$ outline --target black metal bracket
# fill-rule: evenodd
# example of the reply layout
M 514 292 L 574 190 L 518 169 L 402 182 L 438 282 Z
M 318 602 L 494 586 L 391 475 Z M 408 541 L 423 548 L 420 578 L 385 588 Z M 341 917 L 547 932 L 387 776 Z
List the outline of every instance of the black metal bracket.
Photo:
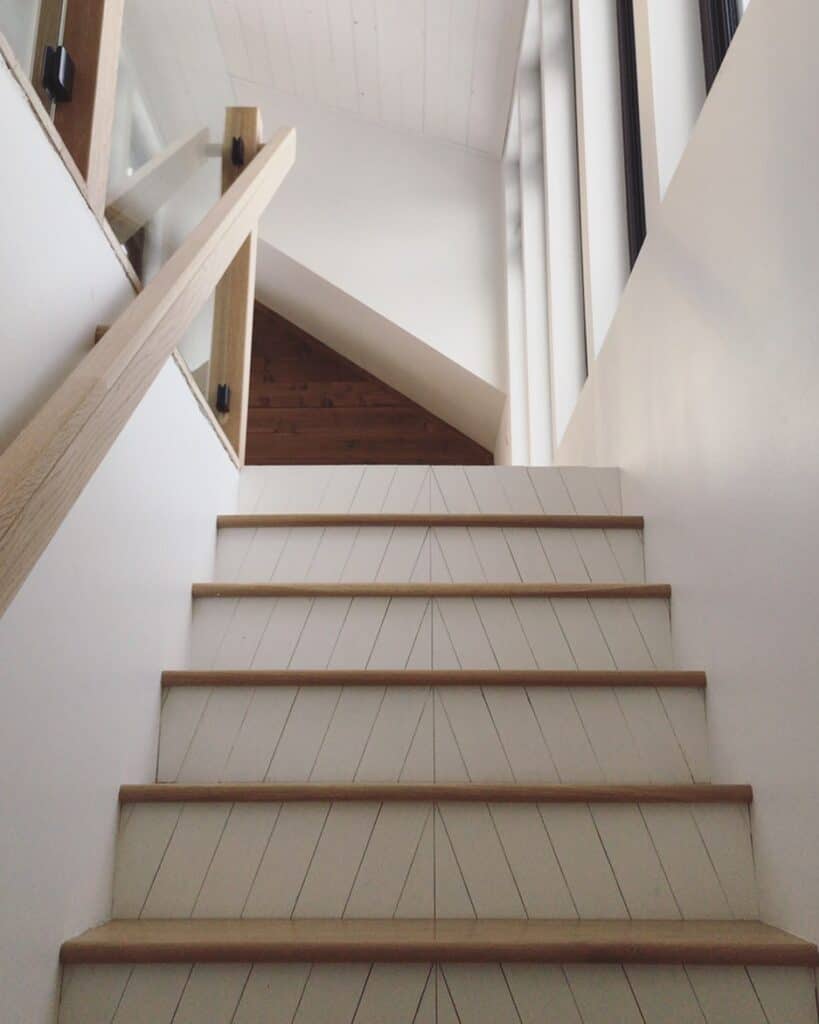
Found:
M 231 161 L 234 167 L 243 167 L 245 163 L 245 152 L 244 139 L 241 137 L 233 137 L 231 149 Z
M 231 390 L 229 384 L 220 384 L 217 386 L 216 399 L 216 408 L 219 413 L 228 413 L 230 409 Z
M 70 54 L 64 46 L 46 46 L 43 66 L 43 87 L 55 103 L 66 102 L 72 100 L 75 66 Z

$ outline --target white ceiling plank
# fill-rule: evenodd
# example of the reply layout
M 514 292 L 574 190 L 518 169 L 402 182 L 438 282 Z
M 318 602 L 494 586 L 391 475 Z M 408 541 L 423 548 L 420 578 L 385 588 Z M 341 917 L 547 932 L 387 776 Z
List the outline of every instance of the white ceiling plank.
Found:
M 273 85 L 272 63 L 267 47 L 264 16 L 260 0 L 234 0 L 248 61 L 247 71 L 242 75 L 262 84 Z
M 337 107 L 337 98 L 331 34 L 328 8 L 324 0 L 315 0 L 305 8 L 306 21 L 311 45 L 317 99 L 332 107 Z
M 401 126 L 402 120 L 401 80 L 404 55 L 401 34 L 401 12 L 402 0 L 378 0 L 376 11 L 378 50 L 378 67 L 380 98 L 380 115 L 385 124 L 396 127 Z
M 359 109 L 362 114 L 373 119 L 381 120 L 381 107 L 379 77 L 378 42 L 376 11 L 376 0 L 351 0 L 356 66 L 356 77 L 359 96 Z
M 311 29 L 308 12 L 304 5 L 304 0 L 280 0 L 284 17 L 285 29 L 291 53 L 291 58 L 297 95 L 313 101 L 317 97 Z
M 238 76 L 247 75 L 249 67 L 249 59 L 237 10 L 232 0 L 210 0 L 214 21 L 224 57 L 227 70 L 229 74 Z
M 355 49 L 350 0 L 326 0 L 327 15 L 329 26 L 336 94 L 335 104 L 338 108 L 357 113 L 359 109 L 359 101 L 355 71 Z
M 468 143 L 468 132 L 471 102 L 472 76 L 475 48 L 478 7 L 478 0 L 453 0 L 449 56 L 448 120 L 447 137 L 465 147 Z
M 449 59 L 449 36 L 452 13 L 452 0 L 426 0 L 425 18 L 426 24 L 425 52 L 424 111 L 424 132 L 432 137 L 446 138 L 448 131 Z
M 504 33 L 498 40 L 498 63 L 495 84 L 495 114 L 497 118 L 494 129 L 495 144 L 490 151 L 501 157 L 503 151 L 510 115 L 527 6 L 526 0 L 515 0 L 514 6 L 509 4 L 508 18 Z
M 393 128 L 440 139 L 496 156 L 501 155 L 515 78 L 526 0 L 205 0 L 191 5 L 190 0 L 133 0 L 126 7 L 126 49 L 132 52 L 147 105 L 165 142 L 206 123 L 219 124 L 223 107 L 235 102 L 236 82 L 245 81 L 358 114 Z
M 261 0 L 261 8 L 266 46 L 273 86 L 281 91 L 292 94 L 297 93 L 296 80 L 283 12 L 280 0 Z
M 468 146 L 487 152 L 497 151 L 497 126 L 508 114 L 508 97 L 497 95 L 497 79 L 499 68 L 499 47 L 502 43 L 504 35 L 503 28 L 513 6 L 508 0 L 479 0 L 472 80 L 472 96 L 470 108 L 468 131 Z
M 424 93 L 425 27 L 425 0 L 404 0 L 401 7 L 400 31 L 405 55 L 403 62 L 401 78 L 402 102 L 402 126 L 408 131 L 423 132 Z

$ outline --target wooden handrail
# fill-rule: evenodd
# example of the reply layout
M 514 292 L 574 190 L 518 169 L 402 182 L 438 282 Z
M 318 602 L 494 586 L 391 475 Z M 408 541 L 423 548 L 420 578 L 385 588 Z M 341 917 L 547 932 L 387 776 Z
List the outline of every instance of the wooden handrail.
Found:
M 295 130 L 286 128 L 276 134 L 192 232 L 147 287 L 141 292 L 0 457 L 0 614 L 5 611 L 64 518 L 187 329 L 250 234 L 295 160 Z

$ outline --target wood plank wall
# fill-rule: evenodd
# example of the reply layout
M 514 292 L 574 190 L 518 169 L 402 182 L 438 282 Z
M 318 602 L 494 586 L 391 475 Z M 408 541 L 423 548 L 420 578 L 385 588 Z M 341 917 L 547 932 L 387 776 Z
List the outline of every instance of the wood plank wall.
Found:
M 254 324 L 246 462 L 252 464 L 491 464 L 494 458 L 489 451 L 269 309 L 256 302 Z

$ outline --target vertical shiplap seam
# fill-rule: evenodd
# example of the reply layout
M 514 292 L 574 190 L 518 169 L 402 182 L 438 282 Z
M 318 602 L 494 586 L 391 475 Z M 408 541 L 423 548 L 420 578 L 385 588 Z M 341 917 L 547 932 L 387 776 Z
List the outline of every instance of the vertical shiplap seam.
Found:
M 169 1023 L 171 1024 L 175 1021 L 183 999 L 191 980 L 192 975 L 196 965 L 195 963 L 191 963 L 184 983 L 182 987 Z
M 137 915 L 137 919 L 141 919 L 146 905 L 156 881 L 159 872 L 166 856 L 169 848 L 178 828 L 185 805 L 180 803 L 176 820 L 161 854 L 158 860 L 150 882 L 146 889 L 146 893 Z
M 236 1004 L 229 1020 L 228 1024 L 235 1024 L 236 1018 L 240 1008 L 247 987 L 254 969 L 254 965 L 251 963 L 248 968 L 248 970 L 238 996 Z
M 655 855 L 679 915 L 679 920 L 684 920 L 685 916 L 666 870 L 665 865 L 658 849 L 651 831 L 645 818 L 642 804 L 638 803 L 635 804 Z
M 362 749 L 353 772 L 351 782 L 357 781 L 358 774 L 365 756 L 379 717 L 386 697 L 387 687 L 385 686 L 381 688 L 381 694 L 376 711 L 374 715 L 363 744 Z
M 715 863 L 708 845 L 703 835 L 696 815 L 694 812 L 694 805 L 688 805 L 687 809 L 703 847 L 727 906 L 731 916 L 735 921 L 737 918 L 737 913 L 725 888 L 719 871 Z
M 393 598 L 387 598 L 385 601 L 383 612 L 368 655 L 364 667 L 365 669 L 369 667 L 371 661 L 381 633 L 392 603 Z
M 210 871 L 236 805 L 232 803 L 225 816 L 225 819 L 215 844 L 195 897 L 189 914 L 189 918 L 193 918 L 195 911 L 208 877 Z
M 296 1021 L 303 1001 L 307 992 L 308 986 L 311 980 L 313 971 L 315 964 L 311 962 L 308 965 L 308 969 L 306 973 L 300 994 L 295 1007 L 291 1020 L 291 1024 Z
M 560 773 L 557 762 L 553 755 L 539 719 L 536 713 L 531 699 L 531 695 L 528 687 L 523 687 L 523 692 L 525 695 L 528 705 L 542 740 L 546 752 L 554 772 L 555 779 L 559 782 L 564 781 Z
M 299 630 L 289 656 L 286 667 L 288 669 L 292 668 L 292 663 L 299 646 L 308 622 L 315 606 L 315 598 L 304 599 L 308 604 L 308 608 L 301 626 Z M 281 598 L 280 601 L 286 601 L 288 598 Z
M 602 850 L 613 878 L 628 919 L 633 920 L 631 910 L 623 892 L 621 885 L 605 843 L 599 829 L 591 804 L 585 804 L 586 808 L 596 833 Z
M 372 840 L 373 835 L 384 806 L 384 802 L 380 801 L 375 815 L 357 867 L 354 873 L 352 881 L 344 903 L 340 917 L 343 920 L 346 916 L 347 909 Z
M 536 803 L 536 808 L 543 830 L 557 866 L 576 915 L 576 919 L 581 920 L 580 912 L 571 887 L 569 883 L 562 864 L 551 836 L 543 816 L 542 808 L 542 804 Z
M 703 1021 L 708 1024 L 708 1017 L 703 1006 L 696 988 L 688 972 L 688 965 L 682 962 L 681 968 L 684 973 L 694 999 L 701 1013 Z
M 243 729 L 258 689 L 253 687 L 250 692 L 244 712 L 240 722 L 236 730 L 221 769 L 219 773 L 217 781 L 223 782 L 227 767 L 231 759 L 239 737 Z
M 326 813 L 312 851 L 305 869 L 303 877 L 291 906 L 289 917 L 290 920 L 294 919 L 295 912 L 304 887 L 308 878 L 328 821 L 334 805 L 333 802 L 328 802 Z
M 339 643 L 342 636 L 355 602 L 357 598 L 352 597 L 347 599 L 347 606 L 345 612 L 328 656 L 326 668 L 328 668 L 332 665 L 334 656 Z
M 434 804 L 430 804 L 422 823 L 404 879 L 401 886 L 391 918 L 395 921 L 407 885 L 418 857 L 425 834 L 433 815 Z M 433 875 L 432 879 L 433 889 L 433 921 L 435 917 L 434 908 L 434 887 L 435 883 L 434 860 L 435 855 L 434 836 L 434 820 L 433 822 L 433 848 L 432 852 L 433 858 Z
M 285 716 L 283 724 L 278 736 L 275 742 L 265 771 L 263 777 L 263 781 L 268 781 L 273 763 L 275 757 L 286 731 L 296 703 L 302 689 L 301 687 L 294 687 L 289 707 Z
M 111 1022 L 115 1021 L 121 1005 L 124 999 L 135 969 L 135 965 L 130 965 L 127 974 L 126 979 L 119 997 L 114 1008 L 111 1018 Z
M 625 582 L 627 581 L 626 573 L 618 557 L 614 547 L 611 543 L 609 530 L 603 528 L 602 532 L 604 539 L 611 553 L 620 574 L 621 580 Z
M 450 1004 L 458 1022 L 458 1024 L 463 1024 L 463 1023 L 447 980 L 443 965 L 439 965 L 439 972 L 442 979 L 445 991 L 449 998 Z M 437 1010 L 437 1003 L 436 1005 L 436 1012 Z
M 753 978 L 746 965 L 742 968 L 747 978 L 754 996 L 764 1017 L 766 1024 L 772 1024 L 771 1018 L 769 1017 L 762 999 L 753 980 Z
M 663 692 L 661 687 L 655 687 L 654 692 L 658 695 L 659 702 L 679 749 L 687 769 L 692 782 L 697 780 L 694 772 L 686 750 L 674 726 L 673 718 L 670 714 L 663 698 Z
M 639 1014 L 642 1024 L 649 1024 L 640 1004 L 628 973 L 624 965 L 620 965 L 620 970 L 624 977 L 627 986 L 630 992 L 635 1006 Z
M 510 759 L 486 697 L 485 691 L 483 685 L 480 688 L 481 697 L 485 706 L 499 745 L 509 769 L 511 777 L 514 783 L 518 781 L 516 776 Z
M 462 869 L 453 843 L 445 821 L 440 802 L 436 806 L 439 819 L 456 867 L 461 879 L 471 907 L 475 921 L 481 916 L 478 914 L 468 885 Z
M 550 572 L 551 572 L 554 582 L 557 582 L 557 576 L 550 560 L 543 540 L 541 528 L 536 528 L 534 532 L 545 559 Z
M 252 877 L 239 914 L 239 919 L 244 919 L 247 905 L 256 883 L 262 865 L 265 859 L 282 810 L 283 804 L 279 803 L 273 818 L 269 833 L 257 865 Z
M 313 762 L 307 777 L 307 781 L 312 781 L 314 773 L 331 728 L 344 691 L 344 686 L 338 686 L 338 691 L 334 705 L 326 725 Z
M 505 984 L 513 1007 L 518 1020 L 519 1024 L 524 1024 L 522 1016 L 517 1004 L 510 984 L 504 968 L 504 963 L 499 964 L 501 974 Z
M 487 802 L 485 805 L 497 839 L 501 849 L 505 862 L 519 898 L 523 915 L 526 920 L 530 920 L 530 915 L 528 909 L 506 849 L 499 831 L 490 803 Z
M 421 992 L 412 1018 L 411 1024 L 416 1024 L 428 989 L 432 972 L 436 969 L 434 963 L 429 965 L 424 983 L 421 988 Z M 437 1004 L 435 1010 L 436 1015 L 435 1019 L 437 1023 Z
M 644 631 L 641 626 L 638 618 L 635 613 L 631 600 L 627 599 L 626 602 L 632 617 L 648 654 L 651 662 L 655 669 L 661 668 L 657 663 Z
M 450 716 L 442 696 L 439 702 L 443 715 L 446 720 L 451 735 L 467 777 L 470 782 L 474 781 L 470 772 L 468 764 L 460 744 Z

